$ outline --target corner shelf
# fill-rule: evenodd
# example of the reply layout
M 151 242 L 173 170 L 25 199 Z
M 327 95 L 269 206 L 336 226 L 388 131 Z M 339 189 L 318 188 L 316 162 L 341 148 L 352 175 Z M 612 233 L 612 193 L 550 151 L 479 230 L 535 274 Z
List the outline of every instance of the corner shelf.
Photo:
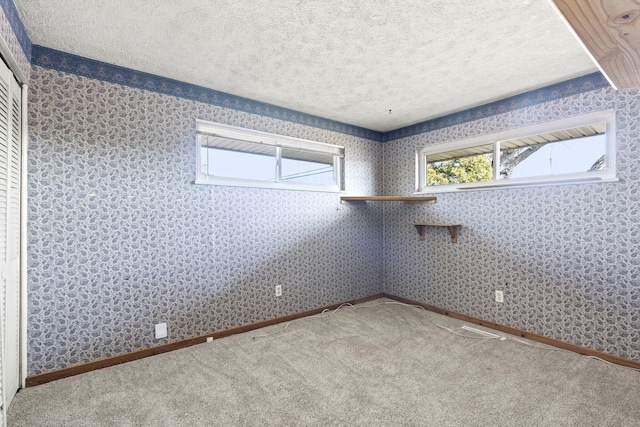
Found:
M 341 196 L 340 199 L 342 203 L 361 203 L 369 201 L 401 201 L 407 204 L 432 204 L 437 202 L 437 198 L 432 196 Z
M 427 223 L 410 223 L 415 226 L 418 232 L 421 241 L 425 240 L 425 227 L 448 227 L 451 237 L 451 243 L 457 243 L 458 229 L 461 225 L 459 224 L 449 224 Z

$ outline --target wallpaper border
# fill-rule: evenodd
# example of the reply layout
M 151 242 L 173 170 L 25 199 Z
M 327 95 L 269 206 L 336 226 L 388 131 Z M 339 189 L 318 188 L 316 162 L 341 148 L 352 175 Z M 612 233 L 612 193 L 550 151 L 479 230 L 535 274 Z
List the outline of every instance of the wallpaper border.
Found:
M 90 59 L 37 45 L 34 45 L 32 63 L 34 65 L 100 80 L 210 104 L 258 115 L 345 134 L 377 141 L 382 141 L 382 133 L 364 128 L 304 113 L 195 85 Z
M 249 113 L 281 120 L 381 142 L 387 142 L 496 115 L 603 88 L 609 87 L 609 83 L 600 72 L 593 73 L 462 111 L 387 132 L 380 132 L 308 114 L 195 85 L 94 60 L 33 44 L 32 51 L 32 64 L 38 66 L 109 82 L 206 103 Z
M 382 142 L 387 142 L 456 125 L 497 115 L 583 93 L 611 86 L 600 72 L 590 74 L 565 81 L 500 100 L 451 114 L 384 133 Z
M 5 16 L 9 22 L 28 62 L 31 63 L 32 57 L 32 43 L 29 37 L 25 26 L 21 19 L 15 3 L 11 0 L 0 0 L 0 6 L 4 12 Z

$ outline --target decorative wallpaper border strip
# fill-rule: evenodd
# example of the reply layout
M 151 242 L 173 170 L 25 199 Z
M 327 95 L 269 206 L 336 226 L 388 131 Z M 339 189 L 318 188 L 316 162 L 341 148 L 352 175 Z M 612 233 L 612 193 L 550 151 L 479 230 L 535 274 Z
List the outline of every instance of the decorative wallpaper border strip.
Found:
M 31 62 L 32 56 L 32 43 L 29 37 L 23 22 L 22 21 L 13 0 L 0 0 L 0 6 L 3 10 L 6 17 L 9 22 L 18 41 L 28 61 Z
M 609 84 L 602 74 L 598 72 L 576 78 L 445 116 L 384 133 L 292 110 L 179 81 L 142 72 L 82 57 L 37 45 L 32 46 L 32 64 L 39 66 L 95 79 L 193 100 L 236 110 L 282 120 L 382 142 L 386 142 L 500 114 L 528 107 L 593 90 L 609 87 Z
M 383 133 L 284 108 L 187 83 L 138 71 L 78 56 L 34 44 L 32 51 L 32 64 L 39 66 L 95 79 L 206 103 L 249 113 L 332 131 L 382 142 Z
M 385 142 L 449 127 L 460 124 L 540 104 L 570 96 L 611 86 L 600 72 L 590 74 L 503 99 L 466 110 L 391 131 L 384 133 L 382 141 Z

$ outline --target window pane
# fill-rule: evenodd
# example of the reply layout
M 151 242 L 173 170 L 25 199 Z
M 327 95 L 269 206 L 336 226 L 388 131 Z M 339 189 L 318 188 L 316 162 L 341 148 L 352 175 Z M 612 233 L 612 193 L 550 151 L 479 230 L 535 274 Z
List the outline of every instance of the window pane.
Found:
M 276 152 L 275 147 L 270 147 L 262 146 L 260 153 L 227 150 L 211 147 L 202 147 L 201 155 L 202 161 L 202 173 L 211 176 L 271 181 L 276 181 Z
M 417 192 L 438 192 L 523 186 L 553 185 L 565 183 L 592 182 L 599 180 L 606 182 L 616 180 L 615 149 L 615 116 L 613 111 L 602 111 L 555 121 L 454 141 L 422 147 L 418 151 Z M 494 149 L 500 150 L 494 156 Z
M 492 181 L 493 177 L 493 169 L 492 165 L 493 151 L 493 145 L 489 144 L 470 148 L 457 150 L 429 155 L 427 157 L 427 185 L 431 186 Z
M 514 141 L 501 142 L 500 175 L 501 179 L 532 177 L 549 176 L 585 172 L 603 171 L 605 167 L 606 139 L 604 134 L 557 141 L 539 143 L 520 147 L 504 148 Z
M 334 156 L 328 154 L 290 149 L 283 148 L 281 151 L 282 155 L 281 168 L 281 181 L 286 182 L 291 182 L 330 185 L 336 185 L 334 170 Z
M 196 183 L 201 184 L 274 188 L 316 191 L 338 191 L 343 188 L 344 176 L 344 147 L 335 145 L 268 133 L 216 123 L 196 120 L 198 160 Z

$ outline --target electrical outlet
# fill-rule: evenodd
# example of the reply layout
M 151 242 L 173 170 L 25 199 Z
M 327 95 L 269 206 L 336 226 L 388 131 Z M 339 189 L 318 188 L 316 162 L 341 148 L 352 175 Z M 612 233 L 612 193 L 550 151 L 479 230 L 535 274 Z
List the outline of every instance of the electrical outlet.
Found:
M 505 302 L 504 301 L 504 296 L 503 291 L 499 290 L 496 290 L 495 293 L 495 301 L 501 303 Z
M 155 339 L 157 339 L 166 338 L 168 334 L 167 333 L 167 323 L 160 323 L 155 325 Z
M 275 288 L 275 296 L 278 297 L 282 296 L 282 285 L 276 285 Z
M 213 342 L 213 337 L 207 337 L 206 340 L 207 343 L 212 342 Z

